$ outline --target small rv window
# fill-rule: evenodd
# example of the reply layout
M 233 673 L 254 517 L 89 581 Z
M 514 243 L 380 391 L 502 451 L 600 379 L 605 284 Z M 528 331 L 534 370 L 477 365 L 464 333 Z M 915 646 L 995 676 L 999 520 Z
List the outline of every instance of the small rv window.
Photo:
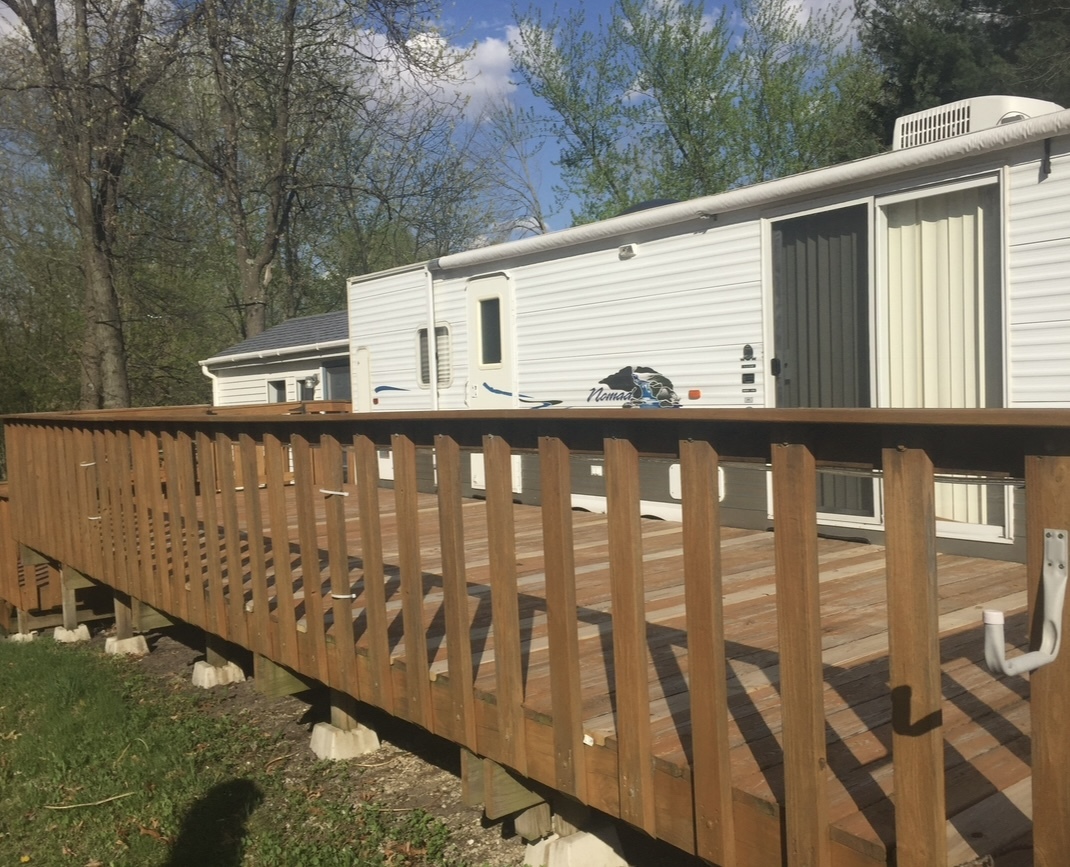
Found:
M 497 297 L 480 299 L 479 304 L 480 336 L 480 365 L 496 365 L 502 363 L 501 303 L 501 299 Z
M 267 383 L 268 393 L 268 403 L 280 403 L 286 401 L 286 380 L 279 380 L 277 381 L 270 381 Z
M 452 380 L 449 332 L 448 326 L 438 324 L 435 329 L 436 345 L 437 380 L 440 387 L 448 387 Z M 420 385 L 426 387 L 430 385 L 430 363 L 428 345 L 428 328 L 420 328 L 418 332 L 419 374 Z

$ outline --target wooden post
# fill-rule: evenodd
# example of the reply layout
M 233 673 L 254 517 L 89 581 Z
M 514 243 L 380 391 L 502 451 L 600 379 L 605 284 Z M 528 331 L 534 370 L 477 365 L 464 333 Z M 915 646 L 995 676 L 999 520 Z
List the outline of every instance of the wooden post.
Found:
M 266 560 L 260 491 L 258 482 L 259 476 L 258 458 L 259 450 L 256 441 L 245 433 L 239 435 L 239 447 L 243 476 L 246 482 L 244 486 L 245 510 L 251 591 L 253 605 L 250 636 L 251 649 L 265 655 L 276 656 L 274 645 L 274 631 L 271 627 L 266 567 Z
M 519 611 L 514 514 L 512 495 L 511 451 L 508 443 L 499 436 L 484 436 L 483 441 L 486 470 L 487 519 L 490 568 L 498 720 L 503 762 L 523 774 L 527 773 L 523 678 L 519 628 Z
M 680 443 L 682 494 L 682 522 L 690 702 L 692 717 L 693 782 L 697 855 L 725 867 L 734 867 L 736 861 L 731 772 L 728 733 L 728 715 L 720 541 L 718 456 L 708 442 L 689 441 Z
M 1066 604 L 1062 616 L 1063 644 L 1055 660 L 1030 674 L 1032 725 L 1033 854 L 1036 867 L 1059 867 L 1070 861 L 1070 737 L 1066 734 L 1070 717 L 1070 604 Z M 1033 626 L 1032 643 L 1040 639 L 1035 630 L 1039 620 L 1038 602 L 1043 563 L 1044 529 L 1070 530 L 1070 457 L 1030 457 L 1026 460 L 1027 543 L 1027 567 L 1030 619 Z
M 320 449 L 322 473 L 320 494 L 323 498 L 328 550 L 328 573 L 333 619 L 332 628 L 336 651 L 337 669 L 332 684 L 348 694 L 359 694 L 359 689 L 354 632 L 352 588 L 349 572 L 346 530 L 346 503 L 349 493 L 343 489 L 342 447 L 334 436 L 323 436 Z
M 134 634 L 133 607 L 131 596 L 119 590 L 113 590 L 113 598 L 115 621 L 115 638 L 120 641 L 132 638 Z
M 76 588 L 85 586 L 80 575 L 68 568 L 63 568 L 61 580 L 62 594 L 62 624 L 64 629 L 70 631 L 76 630 L 78 625 L 76 594 Z
M 435 443 L 443 581 L 450 697 L 453 715 L 452 738 L 474 752 L 478 748 L 470 629 L 471 621 L 467 583 L 460 463 L 460 451 L 456 442 L 448 436 L 436 436 Z
M 570 452 L 561 439 L 545 437 L 539 443 L 544 558 L 545 562 L 551 698 L 553 710 L 553 729 L 556 788 L 585 801 L 587 797 L 587 779 L 582 707 L 571 497 Z
M 612 438 L 605 440 L 609 559 L 612 606 L 612 630 L 615 679 L 621 818 L 653 835 L 657 832 L 649 693 L 649 654 L 647 645 L 640 508 L 638 452 L 629 440 Z
M 812 455 L 804 445 L 774 445 L 772 450 L 778 633 L 779 641 L 780 688 L 783 707 L 783 727 L 787 864 L 791 867 L 827 867 L 830 863 L 829 814 L 822 666 L 816 507 L 816 466 Z
M 376 446 L 368 437 L 359 435 L 354 438 L 354 460 L 356 468 L 361 547 L 364 576 L 364 588 L 370 687 L 369 699 L 390 714 L 394 712 L 394 700 L 385 595 L 381 521 L 380 517 L 378 461 Z
M 419 504 L 417 484 L 415 447 L 412 441 L 405 435 L 393 435 L 392 442 L 395 471 L 395 496 L 398 531 L 399 563 L 404 631 L 406 690 L 408 701 L 408 719 L 424 727 L 433 730 L 427 636 L 424 620 L 424 592 L 421 560 Z
M 279 439 L 275 435 L 265 434 L 263 442 L 264 472 L 267 490 L 271 540 L 271 555 L 274 567 L 274 580 L 276 596 L 277 638 L 277 650 L 285 663 L 297 669 L 302 669 L 311 664 L 302 655 L 301 640 L 307 633 L 299 636 L 296 625 L 296 616 L 287 509 L 284 490 L 289 469 L 286 465 L 287 455 Z
M 303 436 L 294 436 L 291 441 L 294 466 L 295 507 L 297 512 L 298 533 L 300 546 L 301 580 L 305 611 L 305 620 L 313 666 L 319 681 L 329 683 L 329 661 L 325 630 L 320 553 L 317 536 L 315 505 L 315 488 L 310 444 Z
M 896 855 L 898 867 L 947 867 L 946 815 L 935 533 L 935 500 L 932 462 L 923 450 L 884 449 L 883 462 L 885 481 L 887 578 L 895 799 Z

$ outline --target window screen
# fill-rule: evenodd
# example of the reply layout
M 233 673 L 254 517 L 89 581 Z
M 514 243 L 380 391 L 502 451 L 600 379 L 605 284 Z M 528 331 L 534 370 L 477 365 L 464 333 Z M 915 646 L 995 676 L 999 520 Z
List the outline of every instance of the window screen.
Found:
M 450 351 L 449 328 L 443 324 L 435 327 L 436 347 L 437 381 L 440 387 L 448 386 L 452 380 Z M 428 328 L 421 328 L 418 332 L 419 372 L 420 386 L 430 386 L 430 364 L 428 344 Z

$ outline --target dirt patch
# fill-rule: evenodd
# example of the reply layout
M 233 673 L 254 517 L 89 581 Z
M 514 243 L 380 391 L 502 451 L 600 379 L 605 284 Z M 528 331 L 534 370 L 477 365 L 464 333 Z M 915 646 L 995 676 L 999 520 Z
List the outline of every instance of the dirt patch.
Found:
M 379 733 L 382 745 L 378 751 L 344 765 L 352 774 L 323 774 L 323 766 L 309 748 L 312 726 L 329 718 L 327 690 L 318 688 L 292 697 L 265 697 L 250 682 L 213 688 L 205 711 L 221 715 L 279 737 L 274 770 L 285 773 L 287 781 L 318 798 L 353 797 L 353 775 L 357 775 L 360 798 L 399 811 L 420 809 L 441 820 L 451 832 L 450 856 L 487 867 L 511 867 L 524 863 L 525 843 L 514 833 L 510 822 L 485 823 L 481 809 L 465 806 L 461 800 L 458 747 L 412 725 L 380 714 L 370 721 Z M 192 685 L 192 672 L 195 662 L 203 658 L 203 632 L 177 627 L 147 635 L 151 653 L 136 663 L 143 672 L 159 679 L 162 690 L 185 691 L 203 699 L 206 692 Z M 104 634 L 98 634 L 93 642 L 104 643 Z

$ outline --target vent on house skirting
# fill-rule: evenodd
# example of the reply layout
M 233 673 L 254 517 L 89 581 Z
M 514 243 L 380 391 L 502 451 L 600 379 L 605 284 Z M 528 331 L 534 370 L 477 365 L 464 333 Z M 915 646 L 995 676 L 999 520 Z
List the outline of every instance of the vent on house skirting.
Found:
M 901 149 L 943 140 L 1012 122 L 1061 110 L 1061 106 L 1051 102 L 1031 98 L 1008 96 L 981 96 L 951 103 L 901 117 L 896 120 L 893 139 L 893 150 Z

